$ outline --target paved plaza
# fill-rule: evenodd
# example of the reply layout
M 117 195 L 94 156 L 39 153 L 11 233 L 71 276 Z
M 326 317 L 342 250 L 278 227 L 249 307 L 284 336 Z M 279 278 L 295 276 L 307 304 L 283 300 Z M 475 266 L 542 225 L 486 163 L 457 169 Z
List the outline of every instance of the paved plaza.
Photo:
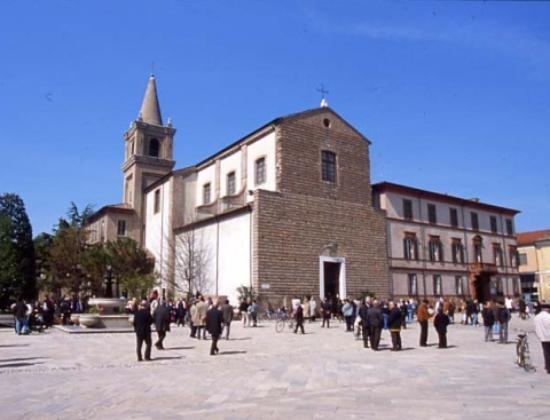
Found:
M 418 348 L 418 327 L 415 323 L 402 333 L 404 352 L 389 352 L 389 332 L 383 331 L 382 351 L 375 352 L 365 349 L 337 321 L 329 330 L 321 328 L 319 323 L 306 324 L 306 336 L 286 332 L 277 334 L 272 323 L 266 322 L 255 328 L 244 328 L 238 323 L 233 324 L 231 341 L 220 341 L 220 356 L 208 356 L 210 343 L 189 338 L 189 328 L 174 328 L 165 341 L 167 351 L 153 351 L 154 361 L 137 363 L 135 359 L 133 334 L 69 334 L 56 330 L 29 336 L 16 336 L 9 330 L 0 330 L 0 394 L 3 419 L 30 418 L 117 418 L 121 419 L 222 418 L 232 419 L 251 418 L 333 418 L 482 419 L 513 418 L 517 419 L 550 418 L 550 376 L 543 370 L 540 344 L 533 334 L 530 338 L 533 361 L 538 370 L 528 374 L 513 364 L 515 346 L 483 342 L 482 327 L 451 326 L 448 336 L 451 349 Z M 533 330 L 532 321 L 513 319 L 510 340 L 515 339 L 516 329 Z M 429 342 L 435 343 L 435 332 L 431 326 Z

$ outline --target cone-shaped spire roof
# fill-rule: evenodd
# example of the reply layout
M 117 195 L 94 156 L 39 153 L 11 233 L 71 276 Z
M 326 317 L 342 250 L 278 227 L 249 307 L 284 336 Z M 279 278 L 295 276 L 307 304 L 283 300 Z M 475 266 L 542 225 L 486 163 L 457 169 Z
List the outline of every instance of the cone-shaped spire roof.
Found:
M 162 126 L 162 120 L 158 98 L 157 93 L 155 77 L 152 73 L 148 80 L 148 81 L 139 115 L 139 118 L 143 121 L 149 124 L 155 125 Z

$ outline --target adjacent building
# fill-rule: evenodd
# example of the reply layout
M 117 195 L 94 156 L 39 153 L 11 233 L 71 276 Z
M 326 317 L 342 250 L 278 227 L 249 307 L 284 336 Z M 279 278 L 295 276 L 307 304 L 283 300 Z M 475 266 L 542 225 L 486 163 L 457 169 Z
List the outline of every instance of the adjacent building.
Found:
M 419 296 L 447 296 L 460 298 L 469 297 L 482 301 L 520 294 L 517 246 L 514 230 L 514 217 L 519 211 L 481 202 L 476 199 L 466 199 L 387 182 L 374 184 L 375 204 L 386 212 L 389 268 L 391 273 L 391 294 L 396 297 Z
M 529 300 L 539 300 L 542 302 L 550 302 L 550 229 L 542 230 L 518 233 L 517 237 L 519 257 L 519 269 L 521 281 L 522 293 Z

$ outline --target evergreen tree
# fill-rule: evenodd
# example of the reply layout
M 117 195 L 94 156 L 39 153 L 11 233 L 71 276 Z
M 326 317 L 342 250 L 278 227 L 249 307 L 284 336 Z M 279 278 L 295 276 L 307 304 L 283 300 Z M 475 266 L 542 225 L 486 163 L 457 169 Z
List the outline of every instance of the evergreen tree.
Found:
M 36 280 L 34 244 L 32 238 L 32 230 L 22 198 L 15 194 L 2 194 L 0 198 L 0 213 L 2 217 L 0 239 L 3 256 L 7 257 L 7 262 L 3 262 L 1 267 L 2 289 L 2 300 L 15 298 L 20 295 L 28 299 L 36 298 Z

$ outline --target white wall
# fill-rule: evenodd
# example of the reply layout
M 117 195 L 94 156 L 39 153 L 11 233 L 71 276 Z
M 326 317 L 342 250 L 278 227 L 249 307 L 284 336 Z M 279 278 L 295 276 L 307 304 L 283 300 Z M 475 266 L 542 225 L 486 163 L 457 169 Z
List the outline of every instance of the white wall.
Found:
M 204 293 L 223 295 L 227 296 L 234 305 L 237 301 L 237 287 L 244 285 L 250 286 L 251 280 L 251 269 L 250 254 L 251 250 L 250 231 L 251 213 L 245 213 L 225 219 L 219 222 L 215 221 L 196 229 L 194 235 L 198 247 L 208 254 L 206 271 L 209 282 L 209 288 Z M 185 263 L 182 257 L 181 246 L 185 233 L 179 233 L 176 238 L 176 281 L 185 288 L 185 283 L 182 276 L 181 268 Z
M 171 195 L 173 178 L 171 176 L 167 181 L 147 193 L 145 200 L 146 205 L 145 242 L 145 248 L 155 257 L 155 271 L 160 275 L 161 283 L 161 287 L 167 288 L 168 270 L 169 255 L 171 251 L 169 242 L 171 229 L 171 207 L 172 199 Z M 160 204 L 158 213 L 154 214 L 154 198 L 156 190 L 160 190 Z

